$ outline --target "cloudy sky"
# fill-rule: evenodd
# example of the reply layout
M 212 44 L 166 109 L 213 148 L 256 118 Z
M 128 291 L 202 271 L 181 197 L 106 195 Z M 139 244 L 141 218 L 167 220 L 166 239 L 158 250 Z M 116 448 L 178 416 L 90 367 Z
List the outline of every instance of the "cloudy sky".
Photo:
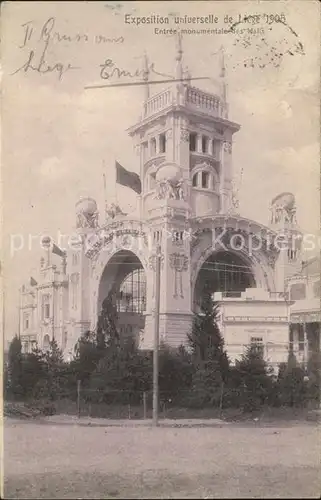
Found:
M 261 14 L 260 23 L 255 26 L 248 21 L 237 24 L 236 29 L 264 28 L 264 35 L 244 34 L 191 35 L 183 37 L 184 64 L 189 66 L 192 76 L 207 76 L 214 80 L 197 83 L 201 88 L 214 92 L 218 68 L 217 52 L 221 45 L 225 47 L 230 111 L 230 119 L 241 124 L 241 130 L 236 134 L 233 149 L 233 162 L 236 179 L 243 172 L 240 188 L 240 208 L 243 215 L 268 224 L 270 200 L 281 191 L 291 191 L 296 195 L 299 223 L 305 232 L 317 233 L 319 229 L 319 86 L 320 48 L 319 4 L 313 1 L 259 2 L 197 2 L 78 2 L 8 2 L 2 8 L 2 162 L 4 237 L 6 296 L 6 335 L 9 339 L 17 330 L 18 287 L 31 275 L 36 275 L 41 253 L 39 242 L 40 234 L 72 233 L 75 220 L 74 204 L 82 196 L 93 195 L 102 209 L 104 199 L 103 172 L 107 172 L 107 196 L 111 198 L 115 193 L 113 165 L 116 159 L 130 169 L 137 171 L 138 165 L 126 129 L 138 120 L 142 109 L 143 88 L 138 86 L 106 89 L 84 89 L 86 85 L 101 84 L 100 65 L 110 57 L 119 68 L 133 71 L 142 66 L 142 57 L 145 50 L 158 71 L 173 76 L 175 69 L 175 41 L 173 35 L 155 35 L 154 28 L 166 26 L 126 24 L 124 15 L 141 16 L 176 14 L 182 16 L 215 14 L 218 23 L 205 27 L 219 29 L 229 27 L 223 20 L 226 15 L 233 17 L 233 22 L 239 21 L 239 16 Z M 118 201 L 126 211 L 135 207 L 135 195 L 126 188 L 117 188 Z M 33 67 L 38 67 L 47 39 L 48 44 L 44 54 L 42 69 L 51 67 L 52 71 L 23 70 L 28 60 Z M 284 15 L 285 23 L 267 23 L 263 13 Z M 9 250 L 12 242 L 23 242 L 22 249 L 13 253 Z M 64 72 L 60 79 L 56 68 L 63 68 Z M 35 237 L 30 245 L 30 235 Z

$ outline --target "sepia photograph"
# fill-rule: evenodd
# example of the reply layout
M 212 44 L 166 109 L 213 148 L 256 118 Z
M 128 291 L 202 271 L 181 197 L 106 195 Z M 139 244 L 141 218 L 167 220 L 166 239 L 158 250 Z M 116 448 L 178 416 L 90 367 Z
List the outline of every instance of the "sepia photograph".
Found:
M 320 3 L 315 0 L 258 0 L 152 1 L 3 2 L 1 6 L 1 206 L 2 422 L 1 499 L 226 498 L 320 498 L 321 338 L 320 259 Z

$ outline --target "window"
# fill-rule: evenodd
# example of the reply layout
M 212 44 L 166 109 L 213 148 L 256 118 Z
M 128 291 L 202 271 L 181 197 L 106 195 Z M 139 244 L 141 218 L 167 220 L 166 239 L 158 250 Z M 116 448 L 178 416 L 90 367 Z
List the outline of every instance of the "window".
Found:
M 202 188 L 208 188 L 209 186 L 209 173 L 207 172 L 202 172 Z
M 219 159 L 220 155 L 220 141 L 213 139 L 212 141 L 212 145 L 213 155 L 216 159 Z
M 263 356 L 264 349 L 263 340 L 263 338 L 261 337 L 251 337 L 251 346 L 256 348 L 259 352 L 260 351 Z
M 174 231 L 172 234 L 172 241 L 175 242 L 183 241 L 183 231 Z
M 158 230 L 154 232 L 154 242 L 159 243 L 161 239 L 161 231 Z
M 71 298 L 72 306 L 71 304 L 72 309 L 77 309 L 77 305 L 78 299 L 77 301 L 78 296 L 78 292 L 79 274 L 77 273 L 73 273 L 70 278 L 71 284 L 72 297 Z
M 154 138 L 153 137 L 150 141 L 150 152 L 151 156 L 155 156 L 156 154 L 156 139 Z
M 198 184 L 198 173 L 197 173 L 195 174 L 194 174 L 192 182 L 193 187 L 196 187 Z
M 42 296 L 42 319 L 49 319 L 50 317 L 50 295 L 48 294 L 46 294 Z
M 142 142 L 142 151 L 143 161 L 145 162 L 148 156 L 148 142 L 144 142 L 143 144 Z
M 43 343 L 43 348 L 46 350 L 48 350 L 50 346 L 50 338 L 48 334 L 46 334 L 45 336 L 44 334 Z
M 304 283 L 295 283 L 297 284 L 293 284 L 290 289 L 290 299 L 293 300 L 298 300 L 305 299 L 306 295 L 306 287 Z
M 304 329 L 303 325 L 300 325 L 298 335 L 298 343 L 299 351 L 303 352 L 305 347 L 305 336 Z
M 160 133 L 159 139 L 160 149 L 160 153 L 165 153 L 166 151 L 166 137 L 165 133 L 161 134 Z
M 24 316 L 24 330 L 28 330 L 29 328 L 29 314 L 25 313 Z
M 208 137 L 204 136 L 202 136 L 202 151 L 203 153 L 207 153 L 208 151 L 208 147 L 209 141 Z
M 117 295 L 117 312 L 129 312 L 141 314 L 146 310 L 146 280 L 145 273 L 143 269 L 139 268 L 131 272 L 127 276 L 123 281 L 120 287 L 119 291 Z
M 189 138 L 189 147 L 190 151 L 196 151 L 196 147 L 197 135 L 196 133 L 190 133 Z

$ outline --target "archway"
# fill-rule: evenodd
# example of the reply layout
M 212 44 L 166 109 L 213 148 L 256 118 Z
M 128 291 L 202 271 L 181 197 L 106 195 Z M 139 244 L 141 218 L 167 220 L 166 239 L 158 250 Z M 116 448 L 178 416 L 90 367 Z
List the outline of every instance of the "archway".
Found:
M 249 262 L 244 257 L 230 251 L 221 251 L 212 254 L 207 258 L 200 269 L 196 280 L 194 294 L 194 310 L 199 307 L 205 294 L 217 292 L 223 292 L 226 296 L 235 297 L 240 296 L 241 292 L 247 288 L 251 288 L 256 286 L 253 269 Z
M 50 338 L 48 334 L 45 334 L 43 338 L 43 349 L 45 350 L 49 350 L 50 344 Z
M 103 302 L 111 292 L 117 311 L 117 325 L 120 338 L 133 337 L 138 341 L 141 333 L 145 327 L 145 317 L 147 294 L 147 287 L 146 274 L 140 259 L 132 252 L 128 250 L 120 250 L 113 255 L 105 267 L 100 281 L 98 295 L 98 312 L 100 312 L 102 307 Z

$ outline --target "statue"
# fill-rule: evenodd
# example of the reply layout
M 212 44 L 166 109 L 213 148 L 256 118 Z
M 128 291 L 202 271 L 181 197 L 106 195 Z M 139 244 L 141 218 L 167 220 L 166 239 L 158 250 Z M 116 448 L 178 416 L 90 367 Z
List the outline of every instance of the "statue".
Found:
M 180 179 L 177 184 L 177 198 L 180 200 L 185 200 L 184 182 L 183 179 Z
M 76 223 L 77 228 L 97 228 L 98 226 L 98 218 L 99 214 L 97 210 L 93 213 L 89 213 L 85 211 L 82 211 L 77 214 L 77 218 Z
M 185 199 L 184 184 L 183 178 L 174 183 L 168 180 L 159 182 L 156 186 L 156 190 L 155 199 L 172 199 L 183 200 Z
M 122 211 L 118 204 L 112 203 L 111 204 L 106 206 L 105 210 L 107 217 L 109 217 L 113 219 L 118 215 L 126 215 L 124 216 L 128 215 Z

